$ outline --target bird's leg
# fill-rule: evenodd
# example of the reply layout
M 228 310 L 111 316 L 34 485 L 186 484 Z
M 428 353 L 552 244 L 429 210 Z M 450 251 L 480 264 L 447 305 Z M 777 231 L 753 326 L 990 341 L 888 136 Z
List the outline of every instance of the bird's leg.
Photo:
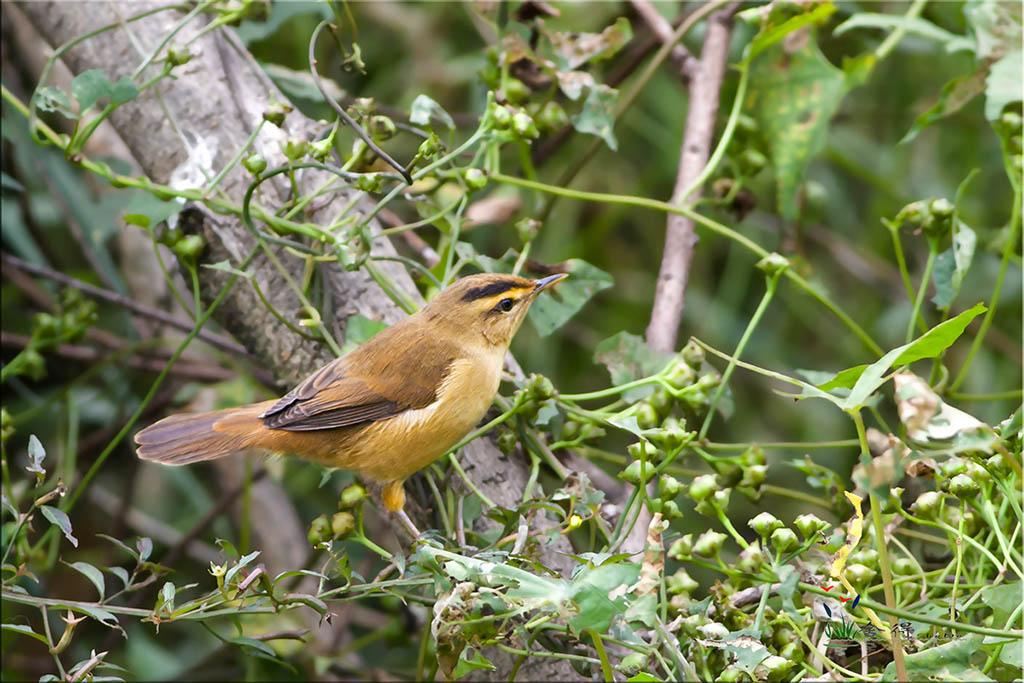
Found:
M 398 480 L 387 483 L 383 488 L 381 495 L 383 503 L 388 510 L 394 513 L 412 535 L 413 539 L 417 539 L 421 534 L 415 525 L 404 510 L 405 498 L 404 487 L 403 489 L 404 480 Z

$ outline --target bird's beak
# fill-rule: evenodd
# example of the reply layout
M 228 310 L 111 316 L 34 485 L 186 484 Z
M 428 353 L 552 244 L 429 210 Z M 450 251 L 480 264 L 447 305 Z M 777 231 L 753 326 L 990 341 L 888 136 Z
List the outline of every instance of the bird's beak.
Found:
M 557 273 L 540 279 L 534 280 L 534 286 L 533 295 L 535 296 L 548 287 L 568 277 L 568 273 Z

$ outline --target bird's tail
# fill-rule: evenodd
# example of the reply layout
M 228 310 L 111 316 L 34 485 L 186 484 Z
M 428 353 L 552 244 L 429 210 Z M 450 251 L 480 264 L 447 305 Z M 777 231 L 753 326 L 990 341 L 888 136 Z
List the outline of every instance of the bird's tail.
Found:
M 171 415 L 142 430 L 135 435 L 138 456 L 142 459 L 155 461 L 170 465 L 182 465 L 221 457 L 237 451 L 260 445 L 267 431 L 259 415 L 276 402 L 269 401 L 235 408 L 205 413 Z

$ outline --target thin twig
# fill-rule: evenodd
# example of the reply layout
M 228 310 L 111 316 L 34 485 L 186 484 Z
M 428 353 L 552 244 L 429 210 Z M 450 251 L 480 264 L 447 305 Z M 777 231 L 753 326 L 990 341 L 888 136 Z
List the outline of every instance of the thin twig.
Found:
M 689 104 L 679 166 L 672 203 L 682 205 L 691 203 L 701 195 L 699 187 L 690 198 L 681 196 L 701 173 L 708 159 L 719 102 L 719 94 L 724 76 L 731 32 L 731 17 L 738 4 L 733 3 L 711 15 L 708 21 L 707 32 L 698 67 L 689 85 Z M 675 348 L 678 329 L 685 302 L 685 291 L 697 238 L 693 220 L 673 214 L 667 220 L 666 240 L 657 282 L 651 318 L 646 334 L 648 344 L 656 349 L 670 351 Z
M 118 305 L 140 315 L 157 320 L 176 329 L 189 332 L 193 329 L 193 323 L 179 320 L 165 312 L 145 306 L 130 298 L 89 284 L 48 267 L 28 263 L 5 252 L 1 254 L 3 265 L 52 280 L 66 286 L 74 288 L 89 296 Z M 222 351 L 247 358 L 253 358 L 244 347 L 221 336 L 202 329 L 199 334 L 199 338 Z
M 630 0 L 632 7 L 661 43 L 669 42 L 675 29 L 659 12 L 649 0 Z M 691 55 L 687 49 L 679 43 L 672 47 L 669 58 L 678 68 L 681 76 L 688 80 L 695 74 L 699 64 L 697 59 Z

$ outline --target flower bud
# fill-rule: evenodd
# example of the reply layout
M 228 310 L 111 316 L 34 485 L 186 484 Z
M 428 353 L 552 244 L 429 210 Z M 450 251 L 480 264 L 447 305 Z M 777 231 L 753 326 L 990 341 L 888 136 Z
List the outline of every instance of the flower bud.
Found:
M 686 364 L 695 369 L 699 369 L 704 360 L 705 356 L 704 350 L 695 341 L 691 340 L 684 347 L 680 352 L 682 358 Z
M 488 180 L 487 175 L 483 170 L 476 168 L 469 168 L 463 173 L 463 178 L 467 186 L 472 190 L 478 190 L 484 188 L 487 184 Z
M 773 252 L 756 263 L 756 267 L 770 277 L 776 277 L 789 268 L 789 260 L 777 253 Z
M 654 408 L 659 415 L 667 415 L 672 409 L 675 400 L 665 387 L 659 387 L 652 395 L 646 399 L 646 402 Z
M 492 107 L 491 115 L 496 128 L 501 129 L 508 128 L 512 120 L 512 110 L 504 105 L 496 104 Z
M 724 510 L 728 508 L 730 496 L 732 489 L 726 488 L 714 492 L 711 499 L 712 504 L 716 509 Z
M 716 557 L 721 549 L 727 537 L 725 534 L 708 529 L 696 540 L 693 546 L 693 552 L 703 557 L 712 558 Z
M 370 117 L 367 127 L 372 138 L 376 141 L 385 141 L 390 139 L 395 136 L 397 132 L 397 128 L 391 118 L 383 115 L 374 115 Z
M 627 446 L 627 451 L 633 459 L 637 461 L 642 460 L 652 460 L 657 454 L 657 450 L 653 445 L 646 441 L 638 441 Z M 653 466 L 648 468 L 652 470 Z M 651 475 L 648 472 L 648 477 Z
M 770 513 L 765 511 L 760 513 L 748 521 L 748 526 L 753 529 L 763 538 L 769 537 L 775 530 L 784 527 L 783 523 Z
M 675 389 L 679 390 L 691 385 L 696 378 L 696 374 L 693 368 L 686 363 L 677 358 L 673 360 L 672 367 L 664 379 Z
M 930 491 L 920 495 L 911 508 L 915 515 L 928 519 L 934 519 L 938 513 L 940 507 L 942 503 L 942 494 L 936 491 Z
M 275 102 L 267 107 L 262 116 L 264 120 L 276 126 L 280 127 L 284 121 L 286 115 L 292 111 L 292 107 L 286 103 L 279 103 Z
M 314 546 L 320 543 L 330 540 L 332 535 L 331 524 L 328 520 L 326 515 L 320 515 L 311 522 L 307 535 L 308 542 Z
M 757 489 L 763 483 L 766 476 L 767 469 L 767 465 L 751 465 L 742 469 L 742 477 L 738 485 Z
M 243 167 L 248 171 L 255 176 L 259 176 L 267 167 L 267 161 L 260 155 L 256 154 L 252 154 L 245 157 L 241 162 Z
M 795 533 L 790 529 L 783 527 L 773 531 L 771 535 L 771 541 L 774 548 L 779 552 L 784 552 L 797 546 L 799 541 Z
M 179 66 L 187 63 L 191 60 L 193 56 L 189 48 L 173 42 L 167 49 L 166 63 L 172 67 Z
M 950 493 L 963 500 L 971 499 L 975 497 L 980 490 L 980 486 L 966 474 L 958 474 L 949 481 L 948 486 Z
M 682 517 L 682 514 L 676 502 L 672 500 L 662 501 L 661 510 L 662 517 L 668 520 L 677 519 Z
M 618 474 L 619 478 L 636 485 L 644 484 L 653 474 L 655 466 L 648 462 L 642 462 L 639 460 L 635 460 Z
M 519 111 L 514 114 L 512 118 L 512 128 L 515 133 L 523 138 L 532 139 L 539 137 L 539 132 L 532 118 L 525 111 Z
M 302 158 L 307 153 L 309 146 L 308 140 L 295 136 L 290 136 L 284 141 L 280 143 L 280 148 L 285 157 L 292 161 L 296 161 Z

